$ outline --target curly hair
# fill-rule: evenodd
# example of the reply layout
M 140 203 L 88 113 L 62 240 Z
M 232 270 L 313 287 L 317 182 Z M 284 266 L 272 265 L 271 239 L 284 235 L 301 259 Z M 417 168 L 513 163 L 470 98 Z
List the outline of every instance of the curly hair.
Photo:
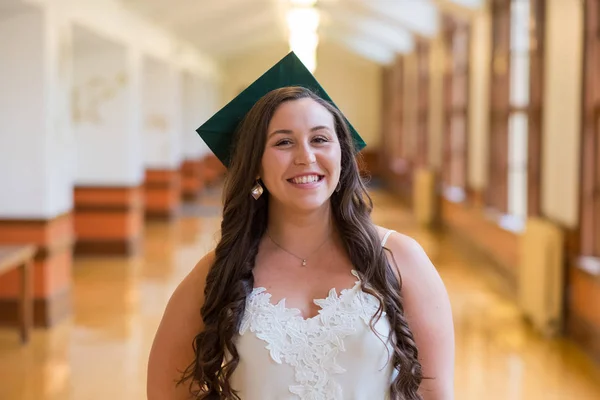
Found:
M 269 197 L 267 189 L 257 201 L 250 197 L 250 193 L 261 165 L 269 123 L 275 112 L 282 103 L 303 98 L 310 98 L 322 105 L 334 116 L 336 133 L 341 147 L 341 163 L 340 190 L 333 193 L 330 199 L 334 220 L 349 258 L 360 276 L 362 289 L 379 299 L 380 306 L 370 325 L 385 312 L 391 326 L 391 362 L 398 373 L 390 386 L 391 399 L 414 400 L 421 399 L 418 390 L 423 377 L 418 359 L 418 350 L 404 313 L 401 283 L 385 255 L 386 249 L 381 247 L 377 229 L 371 219 L 372 201 L 360 176 L 358 160 L 354 153 L 354 144 L 344 117 L 334 106 L 304 87 L 286 87 L 272 91 L 259 100 L 244 118 L 235 134 L 231 161 L 226 177 L 223 194 L 223 216 L 221 224 L 221 237 L 215 249 L 215 258 L 206 278 L 205 301 L 200 310 L 204 328 L 193 340 L 195 359 L 182 374 L 179 384 L 190 381 L 190 392 L 196 399 L 240 399 L 230 384 L 230 379 L 240 360 L 235 341 L 245 309 L 246 301 L 254 286 L 253 269 L 260 242 L 267 229 Z

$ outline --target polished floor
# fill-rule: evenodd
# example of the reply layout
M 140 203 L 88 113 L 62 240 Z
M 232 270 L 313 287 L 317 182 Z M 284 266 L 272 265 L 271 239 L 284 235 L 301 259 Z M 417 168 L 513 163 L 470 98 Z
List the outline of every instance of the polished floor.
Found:
M 130 400 L 145 399 L 146 367 L 149 348 L 166 303 L 175 287 L 200 257 L 214 245 L 219 224 L 219 193 L 208 194 L 200 203 L 185 206 L 180 219 L 171 223 L 147 224 L 143 255 L 133 259 L 76 259 L 74 267 L 74 317 L 49 331 L 35 330 L 30 345 L 22 347 L 14 330 L 0 329 L 0 400 Z M 456 400 L 585 400 L 600 399 L 600 367 L 594 364 L 575 346 L 564 340 L 544 340 L 530 330 L 521 319 L 515 306 L 504 297 L 488 274 L 482 274 L 483 267 L 476 257 L 458 249 L 449 238 L 416 227 L 408 213 L 390 196 L 382 192 L 373 192 L 376 209 L 374 217 L 376 223 L 411 235 L 421 243 L 439 269 L 451 296 L 457 335 Z

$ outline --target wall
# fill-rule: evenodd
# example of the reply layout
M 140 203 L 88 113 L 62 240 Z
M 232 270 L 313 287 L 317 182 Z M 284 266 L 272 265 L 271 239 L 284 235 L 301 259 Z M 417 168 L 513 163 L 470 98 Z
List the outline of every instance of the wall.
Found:
M 200 158 L 205 152 L 206 145 L 195 131 L 205 120 L 204 115 L 207 107 L 203 107 L 202 99 L 206 97 L 198 77 L 194 76 L 187 72 L 183 74 L 183 80 L 182 89 L 183 97 L 182 101 L 183 105 L 181 112 L 182 116 L 182 138 L 184 157 L 191 160 Z
M 145 164 L 147 168 L 162 169 L 178 169 L 183 159 L 183 136 L 181 132 L 182 122 L 181 103 L 181 74 L 178 69 L 155 58 L 145 57 L 143 67 L 142 127 L 144 138 L 144 152 Z
M 21 218 L 51 218 L 70 210 L 72 206 L 73 161 L 72 157 L 73 143 L 72 133 L 68 122 L 70 74 L 70 38 L 62 21 L 55 20 L 52 15 L 42 10 L 30 10 L 0 21 L 0 53 L 3 57 L 0 68 L 0 151 L 4 150 L 0 159 L 0 171 L 11 171 L 0 175 L 0 217 Z
M 368 146 L 366 150 L 371 151 L 379 147 L 381 135 L 381 102 L 382 98 L 381 89 L 381 67 L 339 46 L 325 43 L 319 49 L 318 57 L 319 63 L 315 76 L 322 84 L 329 94 L 366 142 Z
M 43 85 L 43 76 L 44 60 L 42 56 L 42 13 L 32 12 L 0 21 L 0 54 L 4 55 L 1 63 L 0 86 L 0 149 L 2 153 L 0 160 L 1 171 L 18 171 L 22 164 L 20 160 L 26 153 L 30 158 L 31 168 L 16 174 L 4 173 L 0 175 L 0 215 L 27 213 L 31 210 L 37 210 L 45 208 L 41 203 L 45 202 L 44 176 L 40 171 L 45 167 L 44 140 L 45 121 L 42 117 L 44 110 L 44 93 L 35 94 Z M 29 195 L 25 197 L 18 192 L 23 189 Z M 25 59 L 30 61 L 25 64 Z
M 226 104 L 261 75 L 287 54 L 288 48 L 284 44 L 280 46 L 272 46 L 260 48 L 248 53 L 242 54 L 226 60 L 222 63 L 224 67 L 223 74 L 225 77 L 223 84 L 223 101 Z
M 315 77 L 363 138 L 367 144 L 366 150 L 373 151 L 379 146 L 381 133 L 381 68 L 376 64 L 366 60 L 336 45 L 324 43 L 319 46 Z M 223 62 L 225 79 L 224 90 L 225 102 L 229 101 L 242 90 L 250 84 L 274 64 L 286 55 L 289 51 L 286 45 L 276 45 L 262 48 L 247 54 L 241 55 Z
M 144 173 L 143 152 L 143 139 L 138 126 L 132 129 L 139 118 L 140 112 L 139 106 L 132 97 L 140 89 L 134 86 L 139 79 L 133 77 L 141 71 L 129 69 L 127 63 L 128 59 L 125 49 L 115 46 L 111 48 L 93 48 L 89 45 L 76 46 L 76 55 L 74 65 L 74 85 L 73 124 L 77 145 L 77 167 L 76 184 L 85 185 L 134 186 L 142 182 Z M 84 48 L 94 50 L 83 53 Z M 109 153 L 111 158 L 110 162 L 106 161 Z
M 445 48 L 442 34 L 440 34 L 431 41 L 429 66 L 430 70 L 430 75 L 429 104 L 430 108 L 429 117 L 429 165 L 439 170 L 442 166 L 444 129 L 446 128 L 444 124 L 445 113 L 444 112 L 444 92 L 443 90 L 445 66 Z
M 467 181 L 470 188 L 481 191 L 486 187 L 488 172 L 488 139 L 490 128 L 489 120 L 490 92 L 491 32 L 491 16 L 488 8 L 483 8 L 473 15 L 472 23 L 469 74 L 469 111 L 468 164 L 468 172 Z
M 583 2 L 576 0 L 549 0 L 547 4 L 546 52 L 544 84 L 543 115 L 542 127 L 543 131 L 542 146 L 542 195 L 541 204 L 543 214 L 551 219 L 568 227 L 577 227 L 579 207 L 579 189 L 581 108 L 583 28 Z

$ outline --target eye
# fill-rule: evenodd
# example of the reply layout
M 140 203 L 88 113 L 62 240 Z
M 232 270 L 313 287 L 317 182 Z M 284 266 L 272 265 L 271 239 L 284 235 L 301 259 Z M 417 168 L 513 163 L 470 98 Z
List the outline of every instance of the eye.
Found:
M 283 139 L 276 142 L 275 146 L 281 146 L 288 145 L 292 143 L 291 140 L 287 139 Z
M 318 143 L 325 143 L 329 141 L 328 138 L 327 138 L 323 136 L 317 136 L 312 140 Z

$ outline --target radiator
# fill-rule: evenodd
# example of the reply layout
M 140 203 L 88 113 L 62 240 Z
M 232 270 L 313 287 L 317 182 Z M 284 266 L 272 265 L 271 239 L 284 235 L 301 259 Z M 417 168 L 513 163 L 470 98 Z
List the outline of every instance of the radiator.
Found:
M 563 261 L 564 242 L 562 229 L 554 224 L 541 218 L 531 218 L 527 221 L 525 230 L 520 239 L 520 260 L 518 274 L 518 299 L 519 305 L 527 320 L 529 320 L 537 331 L 547 337 L 552 337 L 561 333 L 563 326 L 563 302 L 565 282 L 565 269 Z
M 429 225 L 434 222 L 436 214 L 436 180 L 434 171 L 421 168 L 415 171 L 413 191 L 413 210 L 417 223 L 424 225 Z

